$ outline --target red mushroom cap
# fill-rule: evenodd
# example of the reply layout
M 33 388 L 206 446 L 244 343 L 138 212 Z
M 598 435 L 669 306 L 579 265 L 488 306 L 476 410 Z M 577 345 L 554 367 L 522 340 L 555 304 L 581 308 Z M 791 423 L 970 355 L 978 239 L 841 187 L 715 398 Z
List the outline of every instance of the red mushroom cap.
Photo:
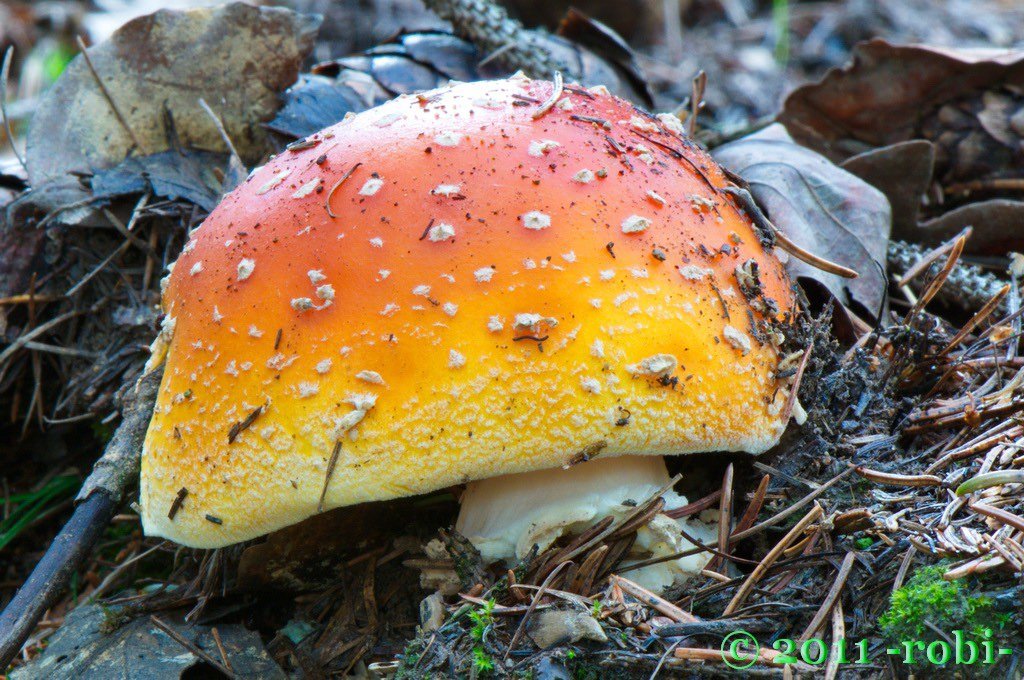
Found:
M 683 136 L 676 118 L 649 115 L 602 90 L 567 87 L 554 98 L 553 83 L 516 79 L 454 85 L 417 96 L 404 96 L 313 135 L 254 172 L 195 232 L 173 270 L 163 299 L 168 321 L 154 354 L 167 365 L 143 457 L 141 497 L 145 530 L 193 546 L 219 546 L 263 534 L 330 507 L 415 494 L 497 474 L 563 466 L 595 455 L 668 454 L 716 450 L 765 451 L 783 430 L 784 391 L 775 384 L 777 323 L 794 303 L 781 262 L 763 247 L 754 226 L 721 189 L 729 182 L 711 158 Z

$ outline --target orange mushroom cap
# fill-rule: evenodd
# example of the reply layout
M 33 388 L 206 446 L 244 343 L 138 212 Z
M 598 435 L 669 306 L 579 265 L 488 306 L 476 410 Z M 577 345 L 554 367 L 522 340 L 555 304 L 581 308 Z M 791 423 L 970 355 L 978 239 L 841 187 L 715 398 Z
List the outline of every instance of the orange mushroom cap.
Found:
M 333 507 L 411 495 L 501 474 L 558 467 L 597 455 L 668 454 L 722 450 L 762 452 L 775 443 L 782 432 L 785 395 L 775 384 L 777 324 L 793 307 L 790 284 L 778 259 L 762 245 L 749 218 L 721 190 L 728 182 L 712 159 L 683 136 L 676 118 L 651 116 L 600 89 L 565 88 L 551 107 L 553 83 L 516 78 L 457 85 L 392 101 L 315 134 L 253 172 L 195 231 L 170 275 L 164 296 L 165 328 L 154 348 L 153 364 L 166 359 L 165 373 L 142 456 L 141 503 L 145 531 L 196 547 L 217 547 L 257 536 Z

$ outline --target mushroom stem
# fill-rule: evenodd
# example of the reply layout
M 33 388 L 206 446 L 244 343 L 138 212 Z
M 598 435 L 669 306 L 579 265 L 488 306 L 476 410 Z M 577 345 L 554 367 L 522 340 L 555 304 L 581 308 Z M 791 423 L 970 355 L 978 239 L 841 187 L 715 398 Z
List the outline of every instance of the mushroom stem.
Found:
M 666 486 L 670 480 L 663 458 L 658 456 L 623 456 L 596 459 L 570 467 L 506 475 L 469 483 L 463 496 L 456 528 L 475 545 L 486 563 L 502 561 L 511 565 L 528 554 L 535 544 L 541 552 L 563 536 L 580 534 L 608 515 L 618 519 Z M 717 530 L 711 523 L 695 519 L 674 520 L 660 513 L 647 526 L 640 529 L 626 563 L 682 552 L 694 546 L 680 532 L 680 526 L 690 535 L 705 543 L 714 543 Z M 702 553 L 637 569 L 630 578 L 657 593 L 699 572 L 709 561 L 711 554 Z M 666 510 L 686 505 L 687 499 L 671 490 L 663 494 Z

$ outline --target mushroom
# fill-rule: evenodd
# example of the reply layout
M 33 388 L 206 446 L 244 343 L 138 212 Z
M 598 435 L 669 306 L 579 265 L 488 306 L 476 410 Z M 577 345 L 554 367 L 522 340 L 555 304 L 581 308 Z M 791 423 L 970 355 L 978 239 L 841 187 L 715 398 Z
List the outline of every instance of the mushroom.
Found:
M 218 547 L 259 536 L 327 509 L 467 484 L 457 525 L 488 561 L 513 560 L 610 515 L 621 515 L 670 483 L 662 456 L 715 451 L 763 452 L 777 442 L 788 418 L 786 385 L 775 380 L 778 340 L 795 302 L 783 267 L 750 220 L 722 189 L 729 181 L 711 158 L 683 135 L 676 117 L 649 115 L 605 91 L 517 78 L 459 84 L 414 96 L 403 96 L 314 134 L 257 169 L 194 232 L 165 283 L 163 327 L 150 364 L 166 363 L 158 402 L 145 440 L 140 489 L 144 531 L 192 547 Z M 674 553 L 689 546 L 676 521 L 661 514 L 640 534 L 633 557 Z M 702 567 L 707 555 L 640 570 L 646 584 L 658 589 Z M 671 491 L 664 495 L 668 509 L 687 501 Z

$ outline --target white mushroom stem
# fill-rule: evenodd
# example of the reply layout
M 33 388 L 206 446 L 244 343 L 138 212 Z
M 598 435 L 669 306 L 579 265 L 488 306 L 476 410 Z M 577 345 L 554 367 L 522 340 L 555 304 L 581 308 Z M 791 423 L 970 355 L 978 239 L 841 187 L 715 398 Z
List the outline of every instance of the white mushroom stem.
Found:
M 570 467 L 507 475 L 469 483 L 463 496 L 456 529 L 476 546 L 486 563 L 502 562 L 511 565 L 528 554 L 535 544 L 541 552 L 563 535 L 578 535 L 605 517 L 621 518 L 667 485 L 670 480 L 663 458 L 656 456 L 625 456 L 612 458 L 599 458 Z M 694 546 L 680 534 L 680 527 L 697 540 L 714 545 L 717 532 L 711 518 L 675 520 L 659 513 L 650 524 L 639 531 L 626 563 L 682 552 Z M 657 593 L 699 572 L 712 556 L 706 552 L 630 571 L 630 578 Z M 670 490 L 663 494 L 666 510 L 686 505 L 686 498 Z

